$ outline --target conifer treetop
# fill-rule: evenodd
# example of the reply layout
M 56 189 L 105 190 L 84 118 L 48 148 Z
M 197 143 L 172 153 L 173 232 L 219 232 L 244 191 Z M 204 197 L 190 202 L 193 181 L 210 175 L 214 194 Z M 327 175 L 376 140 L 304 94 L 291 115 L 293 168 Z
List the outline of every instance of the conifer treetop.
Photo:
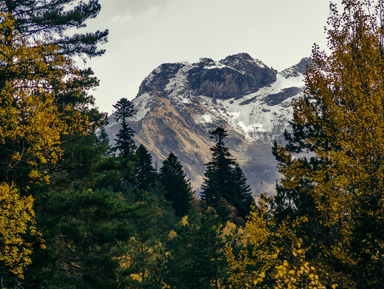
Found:
M 17 28 L 21 34 L 28 37 L 39 38 L 43 36 L 48 36 L 53 37 L 53 42 L 61 48 L 61 53 L 70 57 L 76 55 L 92 57 L 104 54 L 105 50 L 98 49 L 98 44 L 107 42 L 108 30 L 94 32 L 90 33 L 67 35 L 64 33 L 69 29 L 86 27 L 86 20 L 91 19 L 96 17 L 100 11 L 101 7 L 98 0 L 79 1 L 73 0 L 0 0 L 0 11 L 13 16 L 15 20 Z

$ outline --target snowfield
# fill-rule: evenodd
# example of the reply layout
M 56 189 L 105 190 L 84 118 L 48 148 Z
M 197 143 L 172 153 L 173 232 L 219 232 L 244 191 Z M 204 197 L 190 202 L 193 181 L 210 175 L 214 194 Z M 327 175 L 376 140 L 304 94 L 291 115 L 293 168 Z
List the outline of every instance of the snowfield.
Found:
M 292 116 L 292 108 L 291 103 L 292 99 L 301 95 L 304 89 L 304 74 L 295 72 L 296 65 L 281 72 L 277 73 L 275 82 L 261 88 L 256 92 L 244 95 L 240 98 L 232 98 L 224 100 L 220 99 L 215 99 L 202 95 L 195 95 L 189 86 L 188 79 L 188 72 L 197 67 L 198 63 L 191 64 L 187 62 L 183 62 L 180 69 L 169 79 L 165 86 L 164 92 L 167 98 L 173 106 L 177 107 L 179 111 L 186 109 L 193 112 L 193 107 L 198 103 L 202 106 L 195 112 L 196 116 L 195 119 L 196 123 L 203 125 L 213 125 L 220 120 L 224 121 L 247 139 L 264 143 L 268 143 L 279 137 L 284 130 Z M 138 111 L 133 121 L 138 122 L 143 119 L 155 104 L 156 95 L 148 91 L 137 96 L 133 101 Z M 217 69 L 228 67 L 227 65 L 219 62 L 209 60 L 203 69 Z M 158 66 L 144 81 L 144 83 L 150 84 L 162 71 Z M 262 62 L 256 59 L 252 62 L 261 67 L 268 67 Z

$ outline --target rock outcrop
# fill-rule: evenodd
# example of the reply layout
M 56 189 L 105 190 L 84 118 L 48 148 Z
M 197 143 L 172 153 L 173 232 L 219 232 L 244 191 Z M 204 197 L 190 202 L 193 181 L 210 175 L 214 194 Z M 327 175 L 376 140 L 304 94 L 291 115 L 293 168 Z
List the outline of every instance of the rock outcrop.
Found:
M 243 168 L 249 183 L 255 191 L 272 191 L 278 176 L 275 160 L 271 152 L 271 143 L 275 140 L 282 140 L 282 135 L 285 129 L 289 129 L 289 123 L 292 113 L 291 100 L 303 93 L 303 73 L 310 62 L 310 58 L 305 58 L 297 64 L 279 73 L 258 60 L 244 53 L 227 57 L 219 62 L 205 57 L 196 63 L 181 63 L 163 64 L 153 70 L 140 86 L 139 92 L 133 102 L 138 110 L 137 115 L 130 120 L 130 124 L 136 132 L 136 140 L 147 147 L 158 167 L 170 152 L 174 152 L 182 163 L 195 189 L 199 189 L 202 182 L 205 169 L 204 164 L 210 160 L 212 143 L 208 132 L 218 126 L 225 126 L 229 133 L 227 143 L 233 155 Z M 108 129 L 111 139 L 120 127 L 111 117 Z

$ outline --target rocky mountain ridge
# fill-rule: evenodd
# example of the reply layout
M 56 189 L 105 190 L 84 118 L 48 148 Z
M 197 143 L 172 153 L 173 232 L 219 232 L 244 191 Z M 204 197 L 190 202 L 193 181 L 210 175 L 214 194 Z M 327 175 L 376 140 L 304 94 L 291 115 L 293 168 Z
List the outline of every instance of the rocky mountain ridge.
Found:
M 279 72 L 269 67 L 259 60 L 253 58 L 245 53 L 228 56 L 219 62 L 205 57 L 195 63 L 173 63 L 163 64 L 156 68 L 145 78 L 140 87 L 139 92 L 133 102 L 139 112 L 129 121 L 131 126 L 136 132 L 136 139 L 151 151 L 155 162 L 160 166 L 162 160 L 166 158 L 170 152 L 175 152 L 192 181 L 193 186 L 198 189 L 203 181 L 204 165 L 210 159 L 211 153 L 209 149 L 214 144 L 209 137 L 209 131 L 219 126 L 224 126 L 229 132 L 227 143 L 233 155 L 241 165 L 251 186 L 260 190 L 269 190 L 278 178 L 277 174 L 276 163 L 271 153 L 271 143 L 275 140 L 281 140 L 284 130 L 290 127 L 288 123 L 292 115 L 291 99 L 301 95 L 304 89 L 303 76 L 306 66 L 310 64 L 310 58 L 304 58 L 298 64 Z M 120 125 L 111 118 L 108 131 L 112 140 Z

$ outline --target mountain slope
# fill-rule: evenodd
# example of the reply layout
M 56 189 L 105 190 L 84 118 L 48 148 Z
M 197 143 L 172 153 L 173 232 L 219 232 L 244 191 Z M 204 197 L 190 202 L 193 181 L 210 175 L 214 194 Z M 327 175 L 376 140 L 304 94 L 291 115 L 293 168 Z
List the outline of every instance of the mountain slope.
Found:
M 264 190 L 269 186 L 273 186 L 278 178 L 275 160 L 271 152 L 271 143 L 275 140 L 281 140 L 292 114 L 291 100 L 303 93 L 303 73 L 310 62 L 310 58 L 305 58 L 298 64 L 281 72 L 277 72 L 260 61 L 251 57 L 246 53 L 226 57 L 218 62 L 205 57 L 196 63 L 179 63 L 163 64 L 153 70 L 140 86 L 139 92 L 133 102 L 138 110 L 137 115 L 130 120 L 130 124 L 136 132 L 136 140 L 146 146 L 159 166 L 170 152 L 174 152 L 179 158 L 192 182 L 195 189 L 199 188 L 203 180 L 204 164 L 210 159 L 211 153 L 209 149 L 213 144 L 208 131 L 223 125 L 229 132 L 227 143 L 233 155 L 241 165 L 251 186 Z M 111 136 L 118 131 L 119 125 L 111 119 L 108 131 Z M 261 189 L 260 183 L 265 184 Z

